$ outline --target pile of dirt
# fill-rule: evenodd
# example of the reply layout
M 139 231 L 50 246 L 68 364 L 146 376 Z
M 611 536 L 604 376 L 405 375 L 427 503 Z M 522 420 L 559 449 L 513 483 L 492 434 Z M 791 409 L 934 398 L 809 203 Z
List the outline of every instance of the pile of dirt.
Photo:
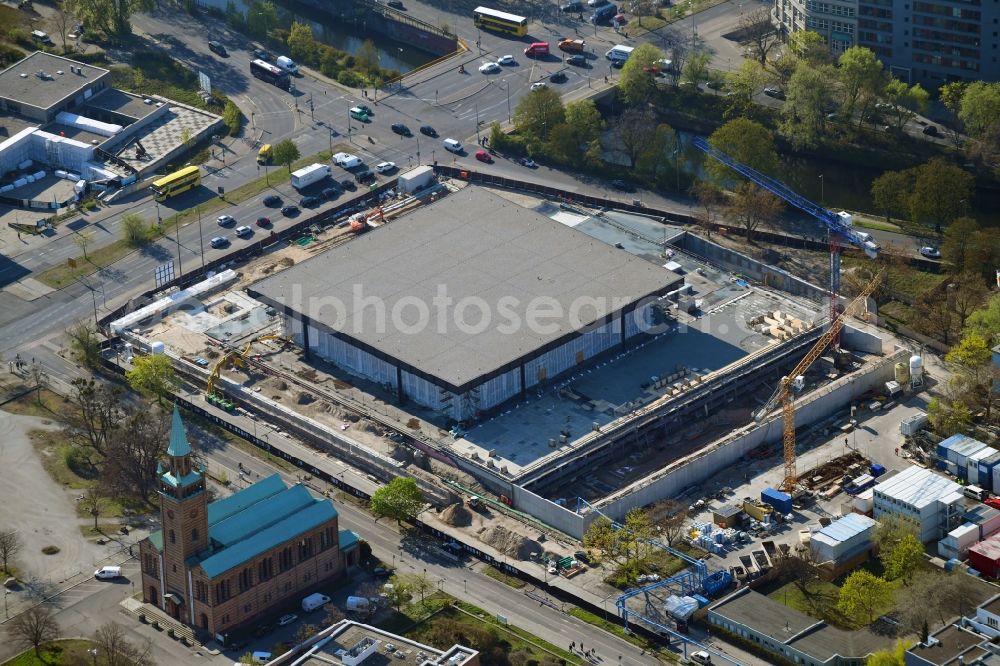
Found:
M 480 536 L 483 541 L 509 557 L 521 560 L 529 560 L 532 553 L 541 551 L 541 547 L 537 542 L 515 533 L 502 526 L 496 526 L 486 529 Z
M 297 398 L 297 403 L 301 405 L 308 405 L 316 400 L 315 396 L 305 391 L 300 391 Z
M 449 506 L 442 511 L 440 515 L 441 520 L 454 527 L 465 527 L 471 525 L 472 519 L 472 514 L 462 503 L 457 503 Z

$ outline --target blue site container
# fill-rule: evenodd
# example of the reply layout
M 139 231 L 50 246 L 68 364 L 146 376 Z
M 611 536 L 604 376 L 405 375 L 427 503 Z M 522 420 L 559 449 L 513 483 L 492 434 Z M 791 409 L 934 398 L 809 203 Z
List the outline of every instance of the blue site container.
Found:
M 701 595 L 693 594 L 690 596 L 698 602 L 699 608 L 703 608 L 707 606 L 710 602 L 707 598 Z
M 776 489 L 772 488 L 765 488 L 761 494 L 761 501 L 772 506 L 778 511 L 783 514 L 791 513 L 793 509 L 791 496 Z
M 877 463 L 870 465 L 869 472 L 872 477 L 877 478 L 882 475 L 886 472 L 886 468 L 882 465 Z
M 993 478 L 994 468 L 1000 465 L 1000 452 L 997 452 L 979 461 L 978 466 L 979 471 L 978 486 L 988 491 L 993 492 L 998 491 L 993 486 Z

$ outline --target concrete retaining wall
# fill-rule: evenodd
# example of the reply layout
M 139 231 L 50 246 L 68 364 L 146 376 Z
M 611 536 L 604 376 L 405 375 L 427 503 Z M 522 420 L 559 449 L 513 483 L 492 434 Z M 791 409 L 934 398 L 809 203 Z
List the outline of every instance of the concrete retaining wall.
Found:
M 621 518 L 630 510 L 677 494 L 685 487 L 702 482 L 720 470 L 738 463 L 747 452 L 761 445 L 779 441 L 783 435 L 782 417 L 778 416 L 758 426 L 748 426 L 688 457 L 675 462 L 656 475 L 640 481 L 609 501 L 601 502 L 600 509 L 612 518 Z M 908 352 L 901 350 L 842 378 L 799 401 L 796 406 L 796 427 L 818 422 L 832 415 L 866 392 L 880 386 L 893 377 L 893 367 L 895 363 L 908 357 Z
M 521 486 L 513 486 L 513 507 L 533 516 L 542 522 L 578 539 L 582 537 L 592 520 L 596 518 L 597 514 L 584 515 L 578 514 L 574 511 L 556 504 L 544 498 Z

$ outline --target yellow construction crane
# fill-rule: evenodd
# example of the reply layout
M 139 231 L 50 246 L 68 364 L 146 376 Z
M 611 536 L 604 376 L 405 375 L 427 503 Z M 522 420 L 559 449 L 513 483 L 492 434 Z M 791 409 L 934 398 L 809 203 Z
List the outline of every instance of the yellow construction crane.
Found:
M 227 362 L 232 361 L 234 366 L 241 367 L 244 365 L 243 359 L 246 358 L 252 349 L 254 343 L 272 340 L 278 340 L 287 341 L 286 337 L 274 334 L 268 334 L 252 338 L 242 350 L 231 350 L 225 353 L 213 367 L 206 384 L 206 394 L 211 396 L 214 392 L 214 385 L 221 373 Z
M 754 416 L 755 421 L 760 422 L 774 409 L 778 402 L 782 403 L 783 425 L 784 480 L 781 489 L 790 494 L 794 492 L 797 482 L 794 398 L 793 387 L 796 378 L 804 374 L 812 364 L 838 335 L 848 317 L 853 316 L 865 306 L 868 298 L 876 289 L 884 272 L 879 271 L 859 294 L 831 324 L 829 328 L 796 366 L 789 375 L 783 378 L 769 400 Z

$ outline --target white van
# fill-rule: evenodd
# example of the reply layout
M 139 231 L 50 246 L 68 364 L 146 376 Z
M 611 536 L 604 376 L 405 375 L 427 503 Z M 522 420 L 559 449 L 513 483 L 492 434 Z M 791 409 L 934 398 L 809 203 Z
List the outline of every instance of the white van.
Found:
M 315 593 L 303 598 L 301 605 L 303 611 L 308 612 L 315 611 L 331 601 L 330 597 L 320 593 Z
M 95 578 L 103 580 L 115 579 L 121 577 L 121 566 L 105 566 L 97 570 L 94 573 Z
M 299 72 L 297 64 L 290 58 L 286 56 L 280 56 L 275 60 L 276 65 L 290 74 L 295 75 Z
M 449 151 L 458 154 L 462 153 L 464 149 L 460 142 L 451 138 L 447 138 L 443 140 L 444 148 Z
M 635 47 L 625 46 L 627 45 L 617 45 L 605 53 L 605 57 L 610 60 L 615 64 L 624 63 L 630 56 Z
M 338 153 L 333 156 L 334 163 L 345 169 L 349 169 L 361 166 L 363 162 L 358 156 L 348 153 Z

